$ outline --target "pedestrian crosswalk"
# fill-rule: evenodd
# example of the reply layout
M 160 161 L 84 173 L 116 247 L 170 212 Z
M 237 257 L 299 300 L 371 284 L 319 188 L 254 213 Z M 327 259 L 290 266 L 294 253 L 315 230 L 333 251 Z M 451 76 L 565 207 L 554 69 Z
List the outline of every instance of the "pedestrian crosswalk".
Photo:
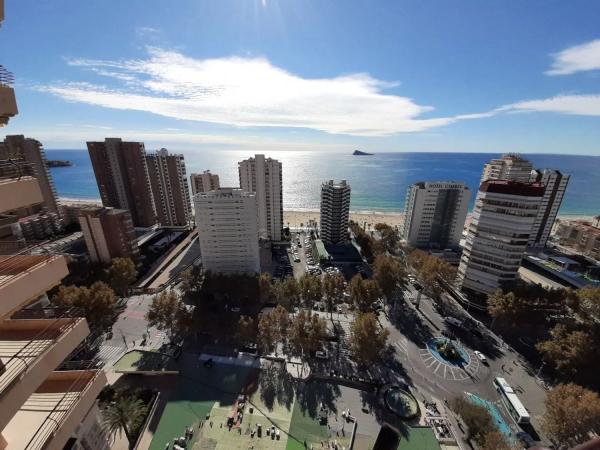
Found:
M 116 346 L 102 345 L 97 357 L 101 360 L 106 364 L 114 363 L 126 350 L 124 346 Z

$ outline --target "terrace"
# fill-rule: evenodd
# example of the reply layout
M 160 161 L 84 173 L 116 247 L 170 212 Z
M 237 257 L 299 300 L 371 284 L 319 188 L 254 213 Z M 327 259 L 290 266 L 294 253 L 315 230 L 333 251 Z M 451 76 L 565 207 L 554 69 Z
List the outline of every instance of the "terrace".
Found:
M 90 408 L 106 382 L 106 377 L 101 370 L 84 370 L 53 371 L 48 377 L 27 400 L 4 429 L 2 433 L 9 447 L 27 450 L 61 450 L 73 431 Z
M 46 378 L 49 372 L 58 366 L 90 332 L 85 318 L 77 317 L 79 311 L 50 308 L 23 309 L 7 320 L 0 321 L 0 426 L 6 425 L 14 413 L 28 397 Z

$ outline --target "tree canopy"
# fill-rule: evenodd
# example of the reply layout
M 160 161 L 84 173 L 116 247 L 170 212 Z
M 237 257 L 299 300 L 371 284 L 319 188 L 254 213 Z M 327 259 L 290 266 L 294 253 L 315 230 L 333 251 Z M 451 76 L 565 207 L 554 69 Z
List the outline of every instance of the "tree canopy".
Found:
M 375 280 L 363 279 L 361 275 L 357 274 L 350 280 L 349 289 L 350 298 L 359 311 L 364 312 L 372 311 L 373 304 L 378 298 L 381 292 L 378 284 Z
M 590 439 L 591 433 L 600 433 L 600 399 L 597 393 L 575 384 L 570 383 L 555 386 L 548 394 L 545 403 L 546 411 L 542 419 L 542 428 L 559 448 L 566 448 L 576 444 L 582 443 Z
M 306 356 L 320 349 L 321 347 L 321 341 L 326 337 L 326 324 L 324 319 L 322 319 L 317 315 L 305 310 L 301 310 L 295 316 L 290 325 L 289 336 L 289 341 L 293 354 Z
M 124 433 L 131 447 L 135 444 L 136 437 L 139 433 L 139 429 L 142 425 L 147 413 L 147 408 L 141 400 L 135 397 L 119 396 L 116 400 L 108 404 L 102 411 L 104 427 L 112 437 L 116 434 Z
M 328 273 L 324 275 L 322 282 L 322 288 L 325 299 L 327 303 L 327 308 L 332 313 L 334 304 L 339 301 L 344 292 L 345 286 L 345 282 L 344 277 L 339 273 L 330 274 Z
M 557 324 L 550 332 L 550 339 L 538 343 L 536 347 L 546 361 L 550 362 L 558 373 L 568 376 L 574 376 L 579 372 L 594 359 L 593 354 L 595 350 L 595 346 L 591 345 L 592 337 L 588 332 L 576 330 L 569 330 L 568 327 L 562 324 Z
M 304 274 L 299 281 L 299 287 L 300 293 L 305 305 L 310 307 L 316 302 L 320 301 L 322 297 L 322 289 L 321 278 L 310 274 Z
M 112 260 L 110 265 L 107 270 L 107 274 L 111 287 L 123 297 L 127 295 L 127 291 L 129 287 L 137 278 L 137 271 L 135 263 L 133 262 L 131 258 L 121 258 L 119 257 Z
M 69 286 L 61 286 L 56 294 L 53 298 L 53 304 L 59 307 L 69 307 L 80 308 L 88 323 L 91 329 L 106 331 L 114 322 L 117 314 L 118 304 L 115 294 L 112 288 L 103 282 L 97 281 L 89 287 L 82 286 L 78 287 L 73 285 Z
M 460 416 L 467 427 L 467 439 L 475 442 L 480 446 L 484 444 L 488 435 L 493 432 L 497 431 L 492 418 L 488 410 L 484 407 L 473 403 L 467 399 L 462 397 L 457 397 L 451 401 L 450 407 Z
M 385 296 L 387 300 L 390 300 L 397 288 L 405 283 L 406 273 L 402 264 L 396 259 L 387 255 L 378 255 L 375 259 L 373 265 L 374 272 L 373 277 L 377 282 L 382 293 Z
M 389 334 L 389 331 L 381 327 L 373 313 L 364 313 L 357 316 L 351 327 L 351 331 L 349 343 L 353 357 L 358 364 L 365 366 L 370 365 L 378 359 L 385 348 Z
M 298 281 L 293 277 L 287 277 L 281 281 L 275 284 L 273 288 L 275 297 L 278 303 L 290 311 L 295 307 L 299 306 L 301 302 L 301 293 Z
M 164 331 L 171 340 L 177 337 L 185 337 L 191 333 L 193 323 L 192 318 L 192 314 L 181 300 L 178 294 L 174 291 L 163 291 L 155 296 L 152 301 L 146 316 L 149 325 L 153 326 L 162 331 Z

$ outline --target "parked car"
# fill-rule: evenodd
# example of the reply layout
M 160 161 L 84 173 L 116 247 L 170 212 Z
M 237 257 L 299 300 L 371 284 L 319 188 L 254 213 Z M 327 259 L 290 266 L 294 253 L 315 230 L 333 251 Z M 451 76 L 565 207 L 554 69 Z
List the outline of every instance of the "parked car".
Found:
M 315 357 L 319 359 L 328 359 L 328 357 L 327 352 L 323 350 L 320 350 L 315 352 Z
M 474 352 L 477 357 L 483 364 L 487 364 L 487 359 L 484 354 L 479 351 L 474 351 Z

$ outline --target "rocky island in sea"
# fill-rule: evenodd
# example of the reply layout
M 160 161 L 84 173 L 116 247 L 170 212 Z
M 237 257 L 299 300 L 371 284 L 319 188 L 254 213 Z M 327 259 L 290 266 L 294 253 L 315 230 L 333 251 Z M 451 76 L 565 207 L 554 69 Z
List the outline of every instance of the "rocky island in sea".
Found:
M 373 155 L 373 154 L 365 152 L 359 150 L 355 150 L 353 153 L 354 156 L 369 156 Z
M 47 161 L 48 167 L 69 167 L 73 165 L 71 161 L 65 160 L 49 160 Z

